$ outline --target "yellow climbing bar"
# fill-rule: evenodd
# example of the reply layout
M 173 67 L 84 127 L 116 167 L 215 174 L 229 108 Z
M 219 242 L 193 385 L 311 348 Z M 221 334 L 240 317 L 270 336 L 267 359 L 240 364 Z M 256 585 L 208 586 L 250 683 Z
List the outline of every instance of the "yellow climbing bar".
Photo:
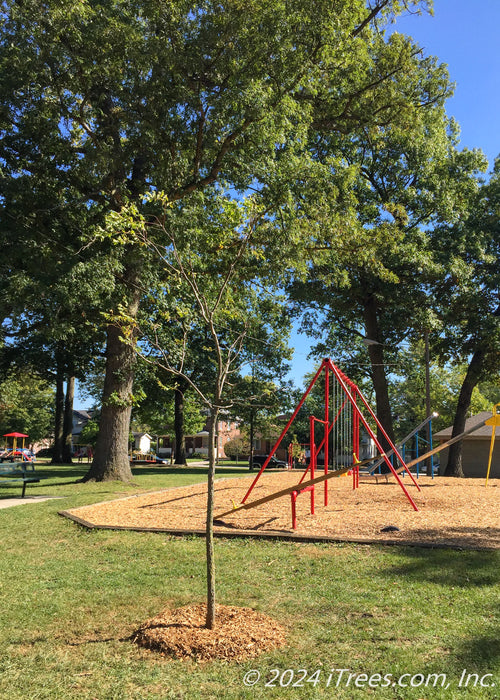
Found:
M 488 463 L 486 479 L 485 486 L 487 486 L 491 467 L 494 446 L 496 434 L 496 427 L 500 425 L 500 402 L 493 407 L 492 412 L 492 417 L 485 422 L 486 425 L 492 425 L 492 432 L 490 446 Z

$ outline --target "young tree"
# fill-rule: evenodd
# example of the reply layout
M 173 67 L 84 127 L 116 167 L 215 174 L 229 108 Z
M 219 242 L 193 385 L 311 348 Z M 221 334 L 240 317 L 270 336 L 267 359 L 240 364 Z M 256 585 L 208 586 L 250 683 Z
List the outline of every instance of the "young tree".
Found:
M 213 628 L 215 621 L 215 577 L 213 543 L 215 440 L 218 416 L 232 405 L 228 389 L 234 375 L 250 360 L 259 361 L 260 357 L 255 344 L 247 340 L 260 335 L 269 345 L 283 343 L 283 326 L 282 301 L 277 292 L 283 277 L 276 270 L 285 270 L 284 263 L 293 252 L 290 237 L 260 204 L 256 196 L 240 203 L 214 187 L 202 194 L 196 192 L 183 204 L 171 204 L 163 192 L 148 196 L 147 214 L 141 215 L 136 206 L 109 218 L 107 231 L 110 236 L 128 236 L 153 250 L 164 267 L 164 296 L 178 300 L 175 318 L 184 318 L 184 342 L 163 347 L 161 341 L 161 324 L 170 320 L 170 313 L 165 318 L 165 305 L 159 304 L 148 323 L 144 322 L 138 327 L 136 318 L 124 313 L 114 319 L 124 340 L 133 345 L 142 358 L 188 383 L 209 412 L 209 456 L 206 540 L 207 546 L 207 627 Z M 212 383 L 197 383 L 187 362 L 193 358 L 188 352 L 190 326 L 197 337 L 201 326 L 205 329 L 207 358 L 212 368 Z M 140 343 L 136 345 L 134 338 L 140 332 Z M 280 334 L 275 337 L 275 324 Z M 267 354 L 261 353 L 264 364 Z

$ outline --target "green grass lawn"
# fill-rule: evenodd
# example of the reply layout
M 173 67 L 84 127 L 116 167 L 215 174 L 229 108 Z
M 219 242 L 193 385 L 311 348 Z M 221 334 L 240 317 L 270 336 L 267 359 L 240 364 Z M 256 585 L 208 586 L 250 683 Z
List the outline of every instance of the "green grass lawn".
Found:
M 352 545 L 310 544 L 217 539 L 216 544 L 218 602 L 252 607 L 274 617 L 288 629 L 288 647 L 242 664 L 211 663 L 206 665 L 168 660 L 136 648 L 128 639 L 139 624 L 165 607 L 205 601 L 204 542 L 198 538 L 175 538 L 159 534 L 85 530 L 58 515 L 56 511 L 151 489 L 201 482 L 205 476 L 203 469 L 147 466 L 135 468 L 134 484 L 76 484 L 88 466 L 52 467 L 37 465 L 49 478 L 28 487 L 27 494 L 48 494 L 62 498 L 0 510 L 2 546 L 0 585 L 0 632 L 1 638 L 0 699 L 124 700 L 222 698 L 426 698 L 500 698 L 500 651 L 498 628 L 498 553 Z M 333 669 L 344 669 L 371 677 L 372 685 L 385 683 L 373 674 L 393 674 L 386 684 L 407 673 L 402 682 L 408 684 L 413 674 L 447 674 L 448 688 L 436 687 L 369 687 L 363 676 L 347 684 Z M 464 669 L 496 687 L 471 687 L 457 687 Z M 251 689 L 243 685 L 244 674 L 253 668 L 261 672 L 261 680 Z M 278 674 L 293 668 L 296 687 L 280 687 Z M 0 495 L 18 495 L 21 487 L 3 488 Z M 224 475 L 241 475 L 241 471 L 224 469 Z M 309 680 L 301 680 L 300 668 L 308 672 Z M 280 676 L 283 685 L 291 679 L 290 673 Z

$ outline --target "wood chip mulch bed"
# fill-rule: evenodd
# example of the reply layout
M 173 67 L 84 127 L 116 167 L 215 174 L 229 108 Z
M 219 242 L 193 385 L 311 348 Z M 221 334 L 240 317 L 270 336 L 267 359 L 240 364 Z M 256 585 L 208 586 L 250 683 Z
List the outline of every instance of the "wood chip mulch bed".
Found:
M 213 630 L 205 628 L 206 607 L 203 603 L 165 611 L 144 623 L 134 634 L 132 638 L 139 645 L 164 656 L 184 660 L 192 659 L 198 662 L 205 662 L 217 659 L 224 661 L 241 661 L 255 657 L 264 652 L 284 646 L 286 642 L 284 629 L 275 621 L 266 615 L 249 608 L 221 605 L 215 606 L 216 624 Z
M 359 489 L 353 491 L 351 477 L 339 477 L 329 480 L 329 506 L 323 506 L 323 484 L 316 485 L 316 515 L 310 515 L 310 493 L 303 493 L 297 497 L 297 530 L 292 530 L 290 496 L 285 496 L 249 510 L 232 513 L 213 529 L 220 536 L 251 536 L 288 538 L 303 541 L 349 541 L 481 549 L 500 549 L 500 479 L 490 480 L 486 488 L 483 479 L 465 479 L 420 477 L 420 492 L 406 476 L 403 481 L 419 510 L 415 512 L 397 483 L 363 483 L 363 476 Z M 60 513 L 88 527 L 161 531 L 174 534 L 205 533 L 206 484 L 198 484 L 158 491 L 65 511 Z M 220 479 L 215 483 L 215 516 L 240 503 L 253 480 L 253 475 L 248 477 Z M 298 483 L 302 473 L 295 470 L 263 474 L 248 500 L 254 500 Z M 398 528 L 384 532 L 387 527 Z

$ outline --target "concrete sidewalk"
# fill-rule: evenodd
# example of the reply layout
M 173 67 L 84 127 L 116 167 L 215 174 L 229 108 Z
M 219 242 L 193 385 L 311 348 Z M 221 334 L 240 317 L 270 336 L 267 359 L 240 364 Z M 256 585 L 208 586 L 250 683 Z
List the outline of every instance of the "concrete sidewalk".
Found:
M 0 509 L 7 508 L 13 506 L 49 500 L 62 498 L 63 497 L 49 496 L 29 496 L 31 497 L 20 498 L 22 497 L 12 498 L 6 498 L 0 499 Z

